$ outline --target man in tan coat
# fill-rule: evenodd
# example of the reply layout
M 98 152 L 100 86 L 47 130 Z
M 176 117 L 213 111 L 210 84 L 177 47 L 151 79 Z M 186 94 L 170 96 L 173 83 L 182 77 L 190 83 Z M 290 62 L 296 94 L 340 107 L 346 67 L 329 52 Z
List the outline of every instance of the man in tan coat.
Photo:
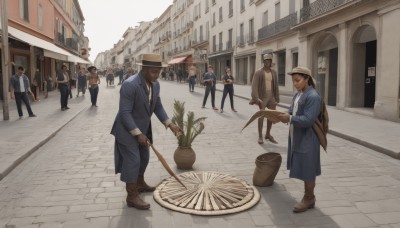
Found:
M 264 54 L 263 59 L 264 67 L 256 71 L 253 77 L 252 86 L 252 90 L 251 95 L 252 99 L 249 104 L 257 104 L 261 110 L 265 110 L 265 106 L 269 109 L 276 110 L 276 106 L 279 101 L 279 90 L 277 72 L 271 69 L 272 61 L 272 54 Z M 272 126 L 272 122 L 268 120 L 267 123 L 267 129 L 265 139 L 273 143 L 277 143 L 277 141 L 272 137 L 270 133 Z M 259 118 L 258 123 L 258 130 L 259 136 L 258 143 L 263 144 L 262 130 L 264 118 Z

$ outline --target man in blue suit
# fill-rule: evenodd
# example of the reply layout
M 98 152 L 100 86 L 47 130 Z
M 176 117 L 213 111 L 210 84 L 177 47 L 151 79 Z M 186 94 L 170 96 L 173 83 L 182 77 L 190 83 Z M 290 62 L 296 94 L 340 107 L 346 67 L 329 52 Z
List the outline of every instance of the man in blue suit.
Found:
M 127 79 L 121 86 L 120 95 L 119 111 L 117 115 L 111 132 L 115 137 L 115 169 L 116 173 L 121 173 L 121 181 L 126 182 L 126 190 L 128 195 L 126 200 L 128 207 L 134 207 L 138 209 L 149 209 L 150 205 L 142 200 L 139 196 L 139 192 L 150 191 L 154 191 L 155 187 L 148 186 L 144 180 L 144 174 L 149 161 L 149 145 L 152 141 L 151 116 L 154 113 L 160 121 L 176 135 L 180 133 L 181 129 L 172 123 L 164 109 L 159 96 L 160 90 L 160 86 L 157 79 L 163 66 L 160 55 L 152 54 L 144 54 L 142 63 L 138 64 L 142 66 L 142 70 L 137 74 Z

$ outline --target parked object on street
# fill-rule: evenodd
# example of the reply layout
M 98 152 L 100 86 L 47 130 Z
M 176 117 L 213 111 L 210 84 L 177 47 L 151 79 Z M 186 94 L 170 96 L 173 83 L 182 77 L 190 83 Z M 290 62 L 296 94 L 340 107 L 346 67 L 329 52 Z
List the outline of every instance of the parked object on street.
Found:
M 208 171 L 200 172 L 186 172 L 178 175 L 179 179 L 184 183 L 187 189 L 183 187 L 172 177 L 165 180 L 156 188 L 153 197 L 161 206 L 178 212 L 205 216 L 220 215 L 237 213 L 248 209 L 259 203 L 260 195 L 257 189 L 239 178 L 226 174 Z
M 273 152 L 269 152 L 258 156 L 255 161 L 256 167 L 254 171 L 253 178 L 253 184 L 256 186 L 266 187 L 272 185 L 277 174 L 280 168 L 282 162 L 282 158 L 280 154 L 278 153 Z
M 182 133 L 178 137 L 178 147 L 175 151 L 174 156 L 174 160 L 176 163 L 178 169 L 185 169 L 183 170 L 191 169 L 196 159 L 196 154 L 192 148 L 192 144 L 195 138 L 203 131 L 205 126 L 204 123 L 206 117 L 202 117 L 195 119 L 195 113 L 190 111 L 185 114 L 185 102 L 182 102 L 175 100 L 174 105 L 174 115 L 171 121 L 181 129 L 182 129 Z

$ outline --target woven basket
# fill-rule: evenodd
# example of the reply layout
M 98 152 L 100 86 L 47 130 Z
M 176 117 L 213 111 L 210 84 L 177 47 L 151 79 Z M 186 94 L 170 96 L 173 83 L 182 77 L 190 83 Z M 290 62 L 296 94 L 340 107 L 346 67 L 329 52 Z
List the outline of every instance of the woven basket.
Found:
M 272 185 L 281 165 L 282 161 L 282 156 L 278 153 L 273 152 L 269 152 L 261 155 L 257 157 L 256 162 L 256 167 L 253 176 L 253 183 L 255 186 L 259 186 L 263 187 Z

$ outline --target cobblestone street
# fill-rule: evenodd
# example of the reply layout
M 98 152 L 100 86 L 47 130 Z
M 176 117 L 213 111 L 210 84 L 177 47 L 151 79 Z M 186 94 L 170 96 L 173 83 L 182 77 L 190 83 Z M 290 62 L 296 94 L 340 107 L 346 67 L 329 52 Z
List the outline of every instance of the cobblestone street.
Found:
M 174 99 L 185 101 L 187 110 L 194 111 L 197 117 L 206 116 L 204 133 L 196 138 L 193 145 L 197 158 L 194 167 L 195 171 L 215 171 L 235 175 L 252 184 L 256 156 L 266 152 L 278 152 L 283 156 L 283 163 L 272 187 L 258 188 L 261 194 L 260 202 L 249 210 L 232 215 L 209 217 L 193 216 L 172 211 L 161 207 L 153 200 L 151 192 L 144 194 L 144 200 L 152 205 L 149 211 L 140 211 L 126 206 L 125 199 L 126 195 L 125 186 L 114 173 L 114 137 L 109 134 L 115 115 L 118 110 L 119 86 L 107 87 L 102 82 L 99 94 L 98 108 L 89 108 L 89 101 L 86 107 L 52 139 L 36 151 L 0 181 L 0 227 L 32 228 L 41 227 L 58 228 L 103 227 L 150 227 L 157 228 L 214 227 L 218 228 L 229 227 L 235 228 L 254 227 L 400 227 L 400 161 L 388 156 L 328 134 L 328 154 L 321 150 L 322 175 L 317 178 L 316 195 L 316 208 L 302 214 L 292 214 L 292 207 L 303 195 L 303 182 L 288 178 L 286 167 L 286 158 L 288 126 L 281 123 L 273 126 L 272 134 L 279 143 L 275 145 L 267 142 L 262 145 L 257 144 L 256 121 L 241 133 L 240 131 L 252 114 L 257 111 L 256 106 L 250 106 L 247 100 L 234 97 L 237 114 L 230 110 L 229 97 L 225 102 L 224 114 L 211 109 L 210 96 L 205 109 L 200 109 L 205 89 L 196 87 L 194 92 L 190 94 L 188 85 L 167 81 L 161 81 L 161 98 L 165 109 L 171 118 Z M 153 127 L 154 145 L 163 155 L 174 170 L 179 173 L 173 159 L 173 154 L 177 144 L 175 137 L 153 116 Z M 155 185 L 169 176 L 152 151 L 145 178 L 149 184 Z M 222 92 L 216 92 L 216 107 L 220 106 Z M 72 102 L 71 111 L 75 107 Z

